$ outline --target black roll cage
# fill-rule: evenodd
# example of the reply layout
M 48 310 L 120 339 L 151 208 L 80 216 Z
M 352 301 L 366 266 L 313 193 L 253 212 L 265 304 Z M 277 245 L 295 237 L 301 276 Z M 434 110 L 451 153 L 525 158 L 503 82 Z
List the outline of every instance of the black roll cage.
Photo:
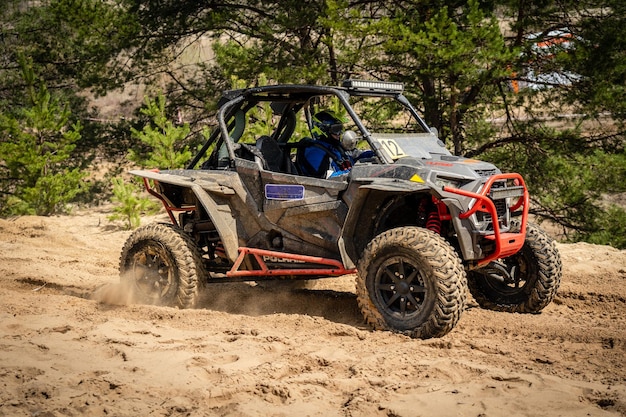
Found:
M 194 169 L 214 142 L 219 149 L 224 143 L 232 166 L 235 157 L 235 142 L 229 133 L 235 128 L 236 122 L 235 114 L 239 111 L 245 112 L 260 102 L 283 103 L 287 104 L 283 110 L 275 134 L 278 136 L 288 122 L 286 114 L 290 111 L 298 112 L 303 106 L 305 102 L 316 96 L 334 96 L 338 98 L 359 130 L 364 138 L 381 161 L 390 164 L 394 162 L 386 157 L 376 142 L 372 140 L 371 134 L 354 111 L 349 101 L 350 96 L 393 97 L 408 109 L 425 131 L 431 130 L 409 101 L 401 92 L 379 91 L 359 91 L 343 87 L 317 86 L 309 85 L 285 84 L 256 87 L 245 89 L 229 90 L 224 92 L 218 103 L 219 110 L 217 114 L 218 129 L 214 130 L 205 143 L 188 165 L 186 169 Z M 249 105 L 242 109 L 240 104 L 247 101 Z M 278 141 L 280 137 L 272 137 Z

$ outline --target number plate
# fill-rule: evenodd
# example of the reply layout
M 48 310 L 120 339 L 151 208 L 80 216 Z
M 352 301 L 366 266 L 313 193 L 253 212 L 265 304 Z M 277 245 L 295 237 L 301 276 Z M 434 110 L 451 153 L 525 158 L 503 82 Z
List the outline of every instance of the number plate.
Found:
M 299 200 L 304 198 L 304 185 L 274 184 L 265 184 L 265 195 L 267 199 L 276 200 Z
M 392 139 L 385 139 L 381 138 L 376 140 L 381 144 L 382 149 L 390 155 L 393 160 L 396 160 L 403 157 L 407 156 L 407 155 L 396 141 Z

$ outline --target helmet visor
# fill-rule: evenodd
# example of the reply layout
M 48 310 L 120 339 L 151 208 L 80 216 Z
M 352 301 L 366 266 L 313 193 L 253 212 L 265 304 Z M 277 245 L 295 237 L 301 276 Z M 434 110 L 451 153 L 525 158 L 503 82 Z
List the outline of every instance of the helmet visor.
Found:
M 328 128 L 329 133 L 333 135 L 340 135 L 343 131 L 343 124 L 341 123 L 334 123 L 336 124 L 331 124 Z

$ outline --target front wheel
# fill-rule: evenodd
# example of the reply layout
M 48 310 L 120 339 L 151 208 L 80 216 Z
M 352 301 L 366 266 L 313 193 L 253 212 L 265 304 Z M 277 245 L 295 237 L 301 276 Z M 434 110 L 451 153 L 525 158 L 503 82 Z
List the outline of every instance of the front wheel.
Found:
M 465 306 L 467 287 L 466 275 L 461 262 L 456 252 L 441 236 L 423 228 L 413 227 L 401 227 L 386 231 L 375 237 L 367 246 L 359 262 L 356 287 L 358 304 L 367 323 L 378 330 L 392 330 L 406 333 L 413 337 L 421 338 L 442 337 L 455 327 Z
M 191 238 L 179 228 L 170 224 L 155 223 L 138 228 L 130 236 L 123 247 L 120 259 L 120 275 L 122 284 L 130 290 L 134 298 L 143 303 L 170 306 L 182 308 L 193 308 L 197 301 L 200 289 L 206 276 L 200 252 Z
M 524 313 L 538 313 L 550 303 L 556 294 L 561 281 L 562 271 L 562 265 L 560 255 L 553 240 L 536 225 L 529 223 L 526 229 L 526 237 L 523 247 L 515 254 L 509 257 L 497 260 L 480 269 L 469 272 L 469 290 L 479 305 L 483 308 L 498 311 Z M 513 230 L 519 230 L 520 225 L 517 221 L 513 226 Z

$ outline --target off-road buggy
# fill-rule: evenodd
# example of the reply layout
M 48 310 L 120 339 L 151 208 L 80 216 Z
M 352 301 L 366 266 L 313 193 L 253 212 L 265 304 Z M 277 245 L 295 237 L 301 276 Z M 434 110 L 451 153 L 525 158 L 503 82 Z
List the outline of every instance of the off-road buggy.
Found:
M 216 129 L 185 170 L 132 171 L 143 179 L 148 192 L 162 201 L 172 223 L 147 224 L 133 232 L 123 247 L 120 263 L 121 279 L 145 302 L 188 308 L 195 306 L 200 290 L 208 284 L 238 281 L 297 280 L 356 274 L 356 299 L 367 323 L 374 328 L 402 332 L 418 338 L 441 337 L 455 327 L 465 307 L 468 288 L 480 307 L 508 312 L 537 313 L 553 300 L 561 279 L 561 259 L 553 241 L 536 226 L 528 222 L 529 196 L 523 178 L 517 173 L 502 173 L 492 164 L 452 155 L 404 96 L 402 84 L 348 80 L 340 87 L 300 85 L 279 85 L 227 91 L 220 100 Z M 320 179 L 300 175 L 302 149 L 313 144 L 307 134 L 315 111 L 331 107 L 346 116 L 346 130 L 360 139 L 359 149 L 369 150 L 370 157 L 356 161 L 349 172 Z

